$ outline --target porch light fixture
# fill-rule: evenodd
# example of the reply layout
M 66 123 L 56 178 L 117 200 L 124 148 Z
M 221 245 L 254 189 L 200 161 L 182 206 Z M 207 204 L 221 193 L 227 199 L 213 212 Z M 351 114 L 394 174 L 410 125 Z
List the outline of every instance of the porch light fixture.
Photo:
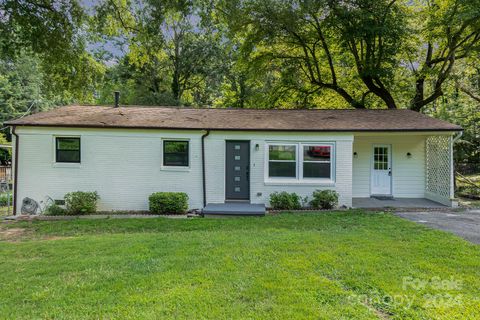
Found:
M 353 154 L 354 158 L 358 158 L 358 156 L 357 152 L 354 152 Z
M 258 151 L 259 151 L 259 147 L 260 148 L 258 143 L 256 144 L 255 145 L 255 150 Z
M 413 155 L 409 152 L 407 152 L 406 156 L 408 157 L 406 158 L 411 158 L 412 156 Z

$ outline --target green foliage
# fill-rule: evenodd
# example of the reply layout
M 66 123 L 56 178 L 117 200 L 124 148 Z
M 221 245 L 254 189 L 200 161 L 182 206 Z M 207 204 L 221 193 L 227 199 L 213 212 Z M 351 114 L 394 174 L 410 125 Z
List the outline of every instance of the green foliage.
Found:
M 285 191 L 281 192 L 275 192 L 270 194 L 270 198 L 269 202 L 271 207 L 276 210 L 296 210 L 301 209 L 302 206 L 301 201 L 301 197 L 295 193 L 289 193 Z
M 3 55 L 14 56 L 27 48 L 41 55 L 50 62 L 56 63 L 58 60 L 71 59 L 77 54 L 82 45 L 78 33 L 86 18 L 84 10 L 78 0 L 67 0 L 45 1 L 39 2 L 33 1 L 4 0 L 0 2 L 0 11 L 3 17 L 0 21 L 0 53 Z
M 337 192 L 333 190 L 317 190 L 313 192 L 312 199 L 310 202 L 311 207 L 317 209 L 332 209 L 338 206 L 338 198 L 339 196 Z
M 96 208 L 97 202 L 100 198 L 97 192 L 87 192 L 78 191 L 72 192 L 66 194 L 64 198 L 65 202 L 66 211 L 71 215 L 78 215 L 96 213 Z
M 12 155 L 12 150 L 11 148 L 5 149 L 7 148 L 0 148 L 0 164 L 3 165 L 7 165 L 11 163 Z M 5 145 L 11 145 L 11 143 L 7 140 L 5 135 L 0 133 L 0 144 Z
M 480 45 L 480 13 L 478 0 L 400 1 L 381 0 L 311 1 L 290 0 L 204 1 L 102 0 L 86 7 L 80 0 L 36 1 L 0 1 L 0 107 L 0 122 L 20 116 L 32 106 L 31 112 L 38 112 L 52 107 L 72 103 L 113 104 L 112 91 L 121 90 L 121 104 L 202 106 L 252 108 L 409 108 L 461 124 L 465 129 L 465 135 L 458 145 L 456 159 L 479 162 L 478 122 L 480 105 L 478 73 Z
M 169 2 L 145 1 L 141 8 L 130 2 L 116 0 L 105 2 L 97 8 L 98 25 L 102 31 L 116 36 L 122 34 L 129 42 L 129 51 L 120 61 L 119 65 L 112 68 L 109 72 L 115 84 L 127 91 L 127 98 L 133 94 L 137 100 L 134 102 L 149 105 L 211 105 L 218 91 L 222 78 L 224 61 L 220 47 L 221 36 L 211 25 L 201 4 L 194 2 Z M 110 100 L 111 92 L 108 84 L 101 92 L 100 101 Z M 148 11 L 148 16 L 141 13 Z
M 13 197 L 11 193 L 4 193 L 0 194 L 0 206 L 7 206 L 9 202 L 10 205 L 14 204 L 13 203 Z
M 149 195 L 149 209 L 152 214 L 185 214 L 188 209 L 188 194 L 181 192 L 159 192 Z
M 32 112 L 42 110 L 47 106 L 69 103 L 73 102 L 90 103 L 94 102 L 94 94 L 98 83 L 102 78 L 105 67 L 87 49 L 87 42 L 94 40 L 89 25 L 93 23 L 79 0 L 34 1 L 0 0 L 0 11 L 2 15 L 0 22 L 0 99 L 1 121 L 15 117 L 34 103 Z
M 0 60 L 0 122 L 2 123 L 7 120 L 18 117 L 24 114 L 29 110 L 33 112 L 44 110 L 52 106 L 51 102 L 46 99 L 43 92 L 44 80 L 44 75 L 38 59 L 26 55 L 22 55 L 13 60 Z
M 54 204 L 51 204 L 45 208 L 43 212 L 44 215 L 51 216 L 62 216 L 67 215 L 70 213 L 65 209 L 63 208 L 58 205 Z

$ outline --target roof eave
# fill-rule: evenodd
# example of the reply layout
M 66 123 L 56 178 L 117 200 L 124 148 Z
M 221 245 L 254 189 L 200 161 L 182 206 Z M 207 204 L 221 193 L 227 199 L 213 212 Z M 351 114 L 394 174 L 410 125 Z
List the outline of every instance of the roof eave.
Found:
M 145 126 L 116 126 L 71 124 L 67 125 L 63 124 L 36 124 L 16 123 L 13 121 L 9 122 L 5 122 L 4 125 L 9 126 L 34 127 L 47 127 L 66 128 L 115 129 L 134 129 L 157 130 L 182 130 L 195 131 L 200 130 L 223 131 L 262 131 L 269 132 L 267 131 L 276 132 L 328 132 L 457 132 L 464 131 L 462 127 L 456 128 L 419 128 L 389 129 L 365 129 L 361 128 L 353 129 L 344 128 L 334 129 L 285 129 L 263 128 L 207 128 L 199 127 L 195 128 L 183 127 L 167 127 Z

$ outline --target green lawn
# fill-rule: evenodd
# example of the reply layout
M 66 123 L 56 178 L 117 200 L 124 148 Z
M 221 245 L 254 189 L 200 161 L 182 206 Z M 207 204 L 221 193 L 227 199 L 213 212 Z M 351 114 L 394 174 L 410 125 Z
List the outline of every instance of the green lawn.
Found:
M 156 319 L 168 318 L 253 319 L 331 319 L 433 319 L 480 319 L 480 246 L 469 243 L 450 234 L 428 229 L 388 214 L 368 214 L 361 211 L 331 213 L 284 214 L 262 218 L 210 219 L 173 219 L 89 220 L 3 224 L 0 233 L 5 238 L 0 244 L 0 318 L 14 318 L 83 319 L 87 318 Z

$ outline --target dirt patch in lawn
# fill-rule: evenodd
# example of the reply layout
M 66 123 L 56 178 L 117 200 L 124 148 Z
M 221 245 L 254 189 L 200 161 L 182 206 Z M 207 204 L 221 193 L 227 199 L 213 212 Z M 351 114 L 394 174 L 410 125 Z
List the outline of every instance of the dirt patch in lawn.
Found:
M 27 234 L 27 229 L 23 228 L 3 228 L 1 229 L 0 230 L 0 240 L 5 241 L 11 241 L 9 242 L 18 241 L 24 239 Z
M 33 231 L 26 228 L 0 228 L 0 241 L 12 242 L 16 242 L 35 239 L 36 240 L 60 240 L 65 239 L 71 237 L 53 236 L 48 236 L 36 237 Z

